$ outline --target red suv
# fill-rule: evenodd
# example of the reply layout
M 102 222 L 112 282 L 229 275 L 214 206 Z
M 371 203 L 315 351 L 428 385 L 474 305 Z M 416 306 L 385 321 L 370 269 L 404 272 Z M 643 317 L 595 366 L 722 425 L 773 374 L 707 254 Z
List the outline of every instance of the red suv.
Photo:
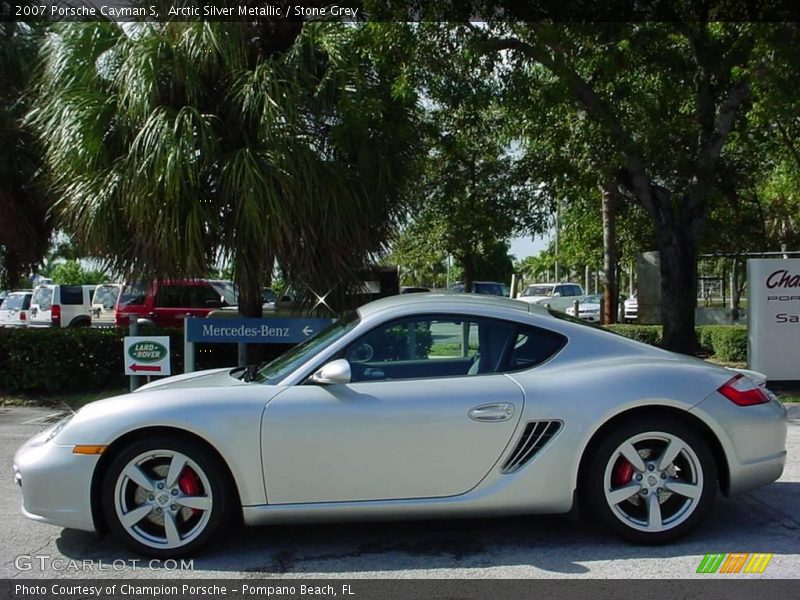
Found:
M 128 327 L 131 316 L 161 327 L 182 327 L 186 316 L 205 318 L 212 310 L 223 307 L 237 305 L 237 300 L 234 285 L 230 281 L 207 280 L 167 280 L 148 283 L 134 283 L 126 284 L 118 298 L 115 313 L 115 324 L 119 327 Z

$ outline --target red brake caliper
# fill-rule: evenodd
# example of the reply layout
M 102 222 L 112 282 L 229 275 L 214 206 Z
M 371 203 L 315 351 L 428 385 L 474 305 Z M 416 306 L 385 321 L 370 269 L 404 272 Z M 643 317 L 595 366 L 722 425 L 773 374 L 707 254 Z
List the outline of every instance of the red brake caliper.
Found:
M 621 458 L 615 467 L 612 476 L 612 481 L 613 485 L 618 487 L 626 485 L 633 479 L 634 467 L 627 459 Z
M 182 493 L 188 496 L 195 496 L 199 495 L 202 489 L 201 483 L 195 472 L 188 466 L 184 468 L 179 477 L 178 482 L 179 487 Z M 195 516 L 202 512 L 200 509 L 192 509 L 192 516 Z

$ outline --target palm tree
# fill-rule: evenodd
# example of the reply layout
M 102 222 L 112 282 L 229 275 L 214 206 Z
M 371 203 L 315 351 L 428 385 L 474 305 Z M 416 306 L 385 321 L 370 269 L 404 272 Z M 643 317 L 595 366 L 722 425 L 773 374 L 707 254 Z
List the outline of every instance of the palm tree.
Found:
M 40 157 L 31 132 L 21 126 L 28 102 L 25 92 L 35 61 L 38 41 L 43 28 L 38 24 L 6 22 L 0 24 L 0 68 L 3 84 L 0 88 L 0 155 L 0 289 L 20 287 L 24 275 L 39 264 L 48 248 L 52 227 L 48 214 L 48 202 L 35 181 L 35 174 L 40 167 Z
M 392 92 L 397 63 L 372 58 L 367 42 L 379 25 L 353 26 L 325 23 L 177 23 L 159 24 L 71 23 L 58 26 L 45 43 L 35 106 L 28 117 L 41 137 L 58 199 L 58 214 L 66 229 L 113 270 L 139 276 L 200 276 L 212 270 L 220 260 L 231 261 L 240 291 L 240 314 L 261 316 L 261 287 L 277 259 L 288 279 L 320 293 L 357 279 L 357 275 L 383 247 L 394 218 L 400 213 L 399 189 L 409 167 L 413 140 L 412 117 L 417 98 Z

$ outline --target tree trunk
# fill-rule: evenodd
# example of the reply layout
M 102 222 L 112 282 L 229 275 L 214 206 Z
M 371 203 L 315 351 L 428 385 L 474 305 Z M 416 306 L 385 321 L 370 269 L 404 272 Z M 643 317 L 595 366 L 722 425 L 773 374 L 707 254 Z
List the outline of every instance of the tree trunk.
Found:
M 465 253 L 461 260 L 463 269 L 464 287 L 464 291 L 471 294 L 475 276 L 475 256 L 471 253 Z
M 20 263 L 17 253 L 13 249 L 7 248 L 2 256 L 3 266 L 3 277 L 0 283 L 0 288 L 10 290 L 27 287 L 29 285 L 23 285 L 23 277 L 22 273 L 23 269 Z
M 686 354 L 694 354 L 696 350 L 695 317 L 697 262 L 697 239 L 691 228 L 684 229 L 678 223 L 661 223 L 658 229 L 658 242 L 660 254 L 661 288 L 661 310 L 663 330 L 663 348 Z
M 247 318 L 262 318 L 262 299 L 261 286 L 256 280 L 255 285 L 251 285 L 246 288 L 242 286 L 239 290 L 238 305 L 239 316 Z M 259 344 L 239 344 L 239 356 L 238 358 L 239 366 L 256 365 L 260 363 L 263 355 L 262 346 Z
M 615 224 L 616 216 L 616 188 L 614 182 L 607 182 L 601 187 L 602 205 L 603 239 L 604 261 L 604 278 L 605 276 L 603 311 L 600 319 L 603 324 L 617 323 L 617 308 L 618 290 L 616 272 L 617 257 Z

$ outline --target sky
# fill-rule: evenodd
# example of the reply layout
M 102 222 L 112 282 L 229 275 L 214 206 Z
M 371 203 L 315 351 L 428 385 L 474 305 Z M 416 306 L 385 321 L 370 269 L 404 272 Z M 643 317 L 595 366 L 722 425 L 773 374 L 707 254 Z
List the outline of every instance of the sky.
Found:
M 535 238 L 525 237 L 513 238 L 511 241 L 510 254 L 514 255 L 517 260 L 521 260 L 529 256 L 534 256 L 547 247 L 550 237 L 549 233 Z

